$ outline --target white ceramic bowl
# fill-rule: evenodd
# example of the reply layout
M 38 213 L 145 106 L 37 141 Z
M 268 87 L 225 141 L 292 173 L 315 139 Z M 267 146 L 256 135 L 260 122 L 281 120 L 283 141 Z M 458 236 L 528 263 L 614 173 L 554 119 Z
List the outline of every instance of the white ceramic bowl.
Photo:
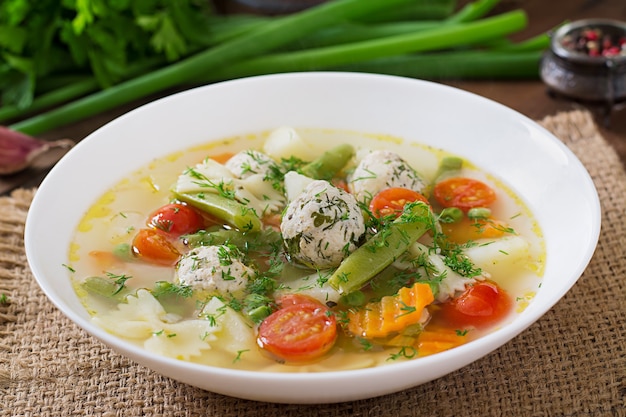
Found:
M 506 107 L 472 94 L 438 84 L 397 77 L 344 73 L 299 73 L 257 77 L 220 83 L 177 94 L 146 105 L 123 116 L 101 128 L 82 141 L 60 161 L 44 181 L 36 195 L 27 219 L 25 241 L 29 264 L 40 286 L 54 304 L 73 321 L 92 335 L 122 354 L 166 376 L 217 393 L 254 400 L 291 403 L 322 403 L 355 400 L 391 393 L 433 380 L 467 365 L 509 341 L 546 313 L 575 283 L 586 267 L 595 249 L 600 229 L 600 205 L 593 183 L 579 160 L 557 139 L 536 123 Z M 341 129 L 372 133 L 384 133 L 433 145 L 463 156 L 500 178 L 522 196 L 535 215 L 544 232 L 547 250 L 547 262 L 542 286 L 529 306 L 513 322 L 486 336 L 455 349 L 415 360 L 369 369 L 318 373 L 293 374 L 241 371 L 196 365 L 151 354 L 96 327 L 70 287 L 68 273 L 63 266 L 67 261 L 69 243 L 79 220 L 90 205 L 109 187 L 125 176 L 153 159 L 193 145 L 238 134 L 271 129 L 281 125 Z

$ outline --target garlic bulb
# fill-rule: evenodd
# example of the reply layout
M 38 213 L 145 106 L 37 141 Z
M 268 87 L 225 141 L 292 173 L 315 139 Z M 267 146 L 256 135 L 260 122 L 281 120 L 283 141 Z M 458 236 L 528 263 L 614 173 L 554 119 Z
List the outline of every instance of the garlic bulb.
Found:
M 52 167 L 75 143 L 69 139 L 65 139 L 54 141 L 44 141 L 19 132 L 14 131 L 6 127 L 0 126 L 0 175 L 6 175 L 13 174 L 28 168 L 42 169 Z

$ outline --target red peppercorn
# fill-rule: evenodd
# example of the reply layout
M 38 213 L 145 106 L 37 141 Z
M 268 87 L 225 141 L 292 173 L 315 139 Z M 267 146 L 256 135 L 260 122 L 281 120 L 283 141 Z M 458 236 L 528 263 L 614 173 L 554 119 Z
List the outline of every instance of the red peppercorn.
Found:
M 597 57 L 602 56 L 607 57 L 611 57 L 619 55 L 626 55 L 626 36 L 623 35 L 617 36 L 610 33 L 604 33 L 602 29 L 598 28 L 587 27 L 563 37 L 561 45 L 570 51 L 585 54 L 591 57 Z
M 607 57 L 619 55 L 622 49 L 616 46 L 613 46 L 603 51 L 603 55 Z

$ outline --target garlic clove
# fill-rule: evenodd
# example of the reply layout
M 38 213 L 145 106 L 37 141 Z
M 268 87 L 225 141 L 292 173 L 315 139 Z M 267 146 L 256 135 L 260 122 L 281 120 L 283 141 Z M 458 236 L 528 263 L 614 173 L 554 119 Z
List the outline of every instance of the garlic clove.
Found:
M 13 174 L 28 168 L 42 169 L 49 168 L 55 164 L 75 143 L 69 139 L 65 139 L 53 141 L 44 141 L 10 129 L 0 125 L 0 175 L 8 175 Z

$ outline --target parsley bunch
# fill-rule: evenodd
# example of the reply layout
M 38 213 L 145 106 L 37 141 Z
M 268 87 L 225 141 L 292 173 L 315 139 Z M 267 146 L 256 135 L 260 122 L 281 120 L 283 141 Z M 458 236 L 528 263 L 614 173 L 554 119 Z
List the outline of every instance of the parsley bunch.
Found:
M 20 0 L 3 0 L 0 4 L 0 83 L 2 107 L 10 106 L 25 109 L 31 105 L 36 95 L 44 94 L 60 86 L 88 80 L 93 89 L 110 87 L 133 75 L 179 59 L 211 44 L 210 32 L 212 13 L 210 2 L 199 0 Z

